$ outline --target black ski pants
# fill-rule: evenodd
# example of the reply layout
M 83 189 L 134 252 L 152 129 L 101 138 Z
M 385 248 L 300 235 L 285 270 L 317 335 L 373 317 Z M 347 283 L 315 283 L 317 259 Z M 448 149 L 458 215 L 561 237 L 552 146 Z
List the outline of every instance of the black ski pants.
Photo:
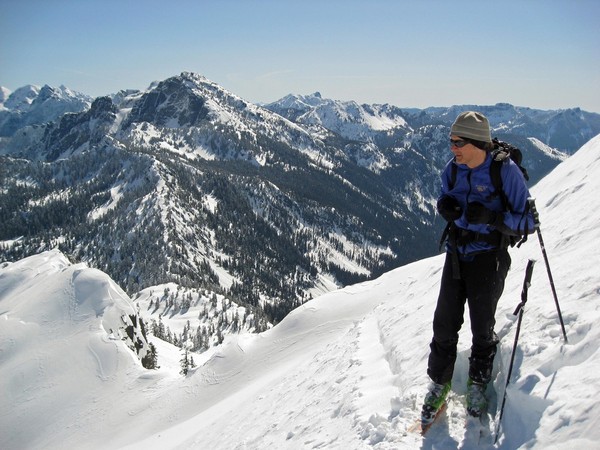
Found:
M 496 306 L 504 288 L 504 283 L 512 260 L 506 248 L 475 255 L 472 261 L 459 261 L 460 269 L 460 279 L 453 279 L 452 255 L 447 253 L 441 281 L 441 285 L 433 322 L 433 337 L 430 348 L 427 373 L 434 382 L 444 384 L 452 379 L 457 353 L 459 331 L 464 321 L 465 302 L 468 301 L 472 335 L 472 343 L 469 367 L 469 377 L 474 381 L 480 383 L 489 383 L 498 340 L 494 331 Z

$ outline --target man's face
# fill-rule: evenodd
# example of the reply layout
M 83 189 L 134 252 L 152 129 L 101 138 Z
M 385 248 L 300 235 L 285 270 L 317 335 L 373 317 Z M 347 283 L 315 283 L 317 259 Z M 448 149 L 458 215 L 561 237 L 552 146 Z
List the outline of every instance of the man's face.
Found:
M 464 140 L 460 137 L 455 135 L 451 135 L 451 150 L 455 156 L 457 164 L 464 164 L 471 168 L 477 167 L 478 165 L 482 164 L 485 159 L 485 151 L 478 148 L 469 142 Z

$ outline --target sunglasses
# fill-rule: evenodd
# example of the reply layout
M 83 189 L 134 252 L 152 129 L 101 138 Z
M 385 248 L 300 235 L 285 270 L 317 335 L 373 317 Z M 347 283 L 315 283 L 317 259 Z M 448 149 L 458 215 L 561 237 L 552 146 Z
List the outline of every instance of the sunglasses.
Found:
M 470 143 L 469 141 L 465 140 L 454 140 L 450 139 L 450 143 L 451 147 L 454 147 L 461 148 Z

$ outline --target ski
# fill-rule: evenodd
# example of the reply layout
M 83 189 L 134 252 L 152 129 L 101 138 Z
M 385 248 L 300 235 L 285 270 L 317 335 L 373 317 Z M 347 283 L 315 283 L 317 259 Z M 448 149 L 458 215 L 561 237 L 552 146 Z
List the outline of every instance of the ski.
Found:
M 432 421 L 424 425 L 419 418 L 413 425 L 409 427 L 408 431 L 412 433 L 418 433 L 424 436 L 427 432 L 438 419 L 447 409 L 447 402 L 444 402 L 438 410 L 435 415 Z
M 464 442 L 471 442 L 478 446 L 480 441 L 483 436 L 485 429 L 484 425 L 480 417 L 476 417 L 467 415 L 465 423 L 465 431 Z
M 472 416 L 468 414 L 465 421 L 465 442 L 472 442 L 475 446 L 488 445 L 492 446 L 493 442 L 492 433 L 490 427 L 490 416 L 487 412 L 478 417 Z

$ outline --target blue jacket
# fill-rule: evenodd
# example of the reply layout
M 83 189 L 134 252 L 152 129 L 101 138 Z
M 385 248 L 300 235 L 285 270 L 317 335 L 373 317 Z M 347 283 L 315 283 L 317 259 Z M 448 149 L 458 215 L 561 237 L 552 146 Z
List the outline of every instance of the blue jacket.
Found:
M 448 162 L 441 176 L 441 197 L 450 196 L 456 199 L 462 207 L 463 215 L 453 223 L 460 229 L 486 234 L 496 230 L 509 235 L 521 235 L 535 232 L 533 215 L 529 210 L 527 200 L 530 196 L 523 174 L 517 165 L 508 158 L 501 166 L 502 188 L 511 207 L 511 211 L 506 211 L 503 206 L 501 197 L 493 194 L 495 189 L 490 174 L 491 156 L 488 152 L 484 164 L 472 169 L 465 165 L 455 163 L 454 158 Z M 485 224 L 471 224 L 466 221 L 465 214 L 467 203 L 479 202 L 489 209 L 502 214 L 503 224 L 497 227 Z M 474 241 L 457 248 L 458 253 L 464 256 L 492 250 L 495 246 L 483 241 Z M 450 188 L 453 164 L 457 166 L 456 177 L 453 187 Z M 451 249 L 447 244 L 447 251 Z

